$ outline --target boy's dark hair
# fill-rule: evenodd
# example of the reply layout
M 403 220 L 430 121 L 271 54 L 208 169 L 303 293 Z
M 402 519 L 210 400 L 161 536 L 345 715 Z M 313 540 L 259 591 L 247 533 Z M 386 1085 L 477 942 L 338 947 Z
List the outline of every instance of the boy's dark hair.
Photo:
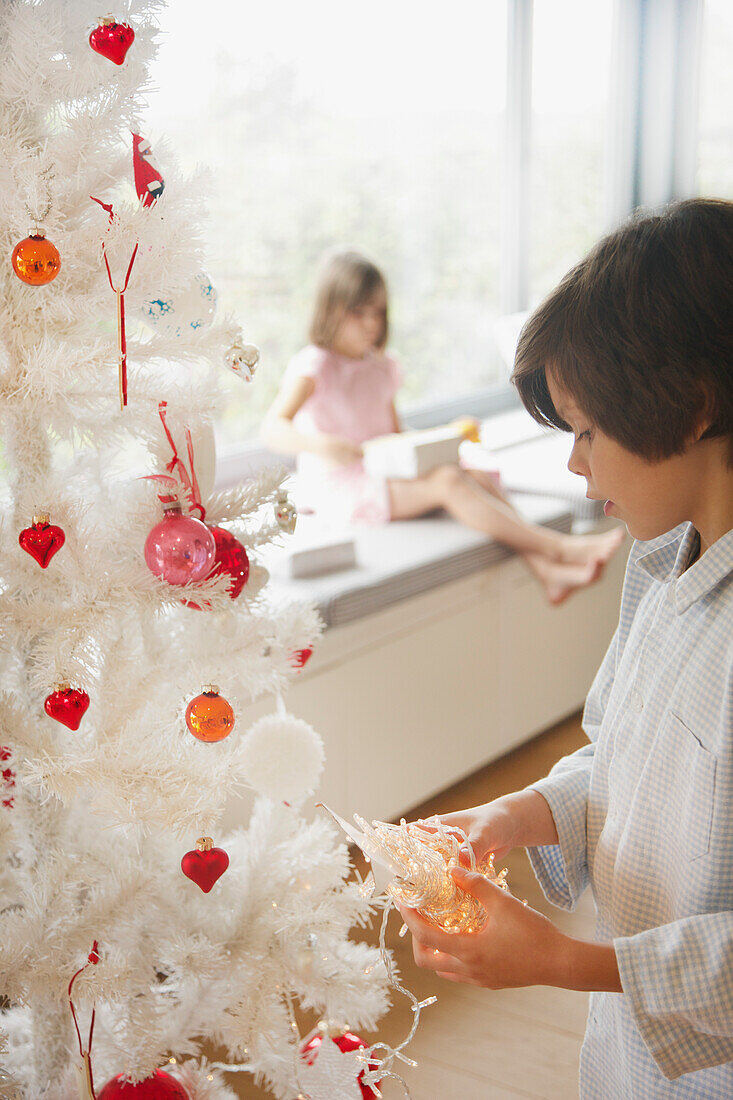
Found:
M 658 215 L 638 215 L 596 244 L 587 256 L 570 271 L 527 320 L 519 339 L 512 379 L 526 408 L 538 422 L 570 431 L 555 409 L 547 387 L 546 368 L 594 425 L 631 452 L 652 461 L 680 453 L 701 421 L 709 425 L 702 438 L 729 436 L 729 462 L 733 466 L 733 202 L 713 199 L 693 199 L 674 204 Z

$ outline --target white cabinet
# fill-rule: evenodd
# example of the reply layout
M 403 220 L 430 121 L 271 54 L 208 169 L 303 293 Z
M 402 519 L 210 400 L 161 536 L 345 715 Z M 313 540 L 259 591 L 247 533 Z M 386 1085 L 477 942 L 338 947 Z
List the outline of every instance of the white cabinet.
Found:
M 512 557 L 473 575 L 396 604 L 371 616 L 328 630 L 304 671 L 298 676 L 286 700 L 290 709 L 318 729 L 326 745 L 326 771 L 318 796 L 345 816 L 357 812 L 368 818 L 392 819 L 581 707 L 616 625 L 626 552 L 623 548 L 607 569 L 602 580 L 557 608 L 550 607 L 519 558 Z M 247 821 L 249 797 L 230 803 L 224 825 L 229 828 Z M 237 718 L 241 730 L 274 705 L 265 699 Z

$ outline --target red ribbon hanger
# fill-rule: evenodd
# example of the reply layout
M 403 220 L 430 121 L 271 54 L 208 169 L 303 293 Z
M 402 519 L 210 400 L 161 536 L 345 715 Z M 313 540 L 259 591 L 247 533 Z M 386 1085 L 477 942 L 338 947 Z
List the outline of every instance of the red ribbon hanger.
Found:
M 105 245 L 103 240 L 102 250 L 110 286 L 117 298 L 119 381 L 120 409 L 124 409 L 127 404 L 127 350 L 126 343 L 124 295 L 128 287 L 133 266 L 139 246 L 139 241 L 135 245 L 128 266 L 123 286 L 119 288 L 114 285 Z M 114 218 L 112 205 L 90 195 L 91 200 L 98 203 L 109 215 L 110 224 Z
M 91 1062 L 90 1058 L 95 1019 L 95 1009 L 92 1010 L 88 1042 L 86 1050 L 84 1048 L 75 1008 L 72 998 L 72 992 L 74 983 L 79 976 L 90 965 L 96 965 L 99 961 L 98 941 L 94 940 L 86 963 L 72 976 L 68 988 L 68 999 L 78 1040 L 79 1048 L 83 1064 L 83 1075 L 80 1080 L 86 1085 L 91 1100 L 96 1100 L 96 1094 L 94 1090 Z

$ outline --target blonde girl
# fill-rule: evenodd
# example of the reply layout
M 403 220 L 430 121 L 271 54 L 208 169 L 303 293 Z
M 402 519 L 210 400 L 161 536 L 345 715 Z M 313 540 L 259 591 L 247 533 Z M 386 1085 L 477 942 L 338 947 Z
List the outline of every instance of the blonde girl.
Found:
M 594 582 L 624 538 L 622 528 L 587 537 L 561 534 L 525 521 L 504 496 L 489 473 L 453 465 L 441 465 L 422 477 L 410 479 L 381 479 L 368 475 L 363 466 L 363 443 L 378 436 L 401 431 L 394 401 L 402 378 L 397 361 L 385 351 L 389 332 L 386 280 L 375 265 L 355 251 L 332 252 L 322 267 L 309 334 L 310 342 L 289 363 L 278 394 L 263 424 L 263 439 L 273 451 L 298 455 L 298 500 L 322 516 L 348 523 L 380 524 L 419 517 L 442 507 L 458 521 L 511 547 L 521 555 L 541 585 L 549 602 L 557 605 L 578 589 Z

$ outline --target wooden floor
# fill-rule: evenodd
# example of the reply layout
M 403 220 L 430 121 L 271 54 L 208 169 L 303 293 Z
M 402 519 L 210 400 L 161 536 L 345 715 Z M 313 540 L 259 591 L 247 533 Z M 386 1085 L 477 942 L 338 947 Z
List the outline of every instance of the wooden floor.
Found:
M 418 1061 L 418 1068 L 404 1070 L 413 1100 L 504 1100 L 511 1098 L 535 1100 L 570 1100 L 577 1095 L 577 1066 L 587 1010 L 587 994 L 544 987 L 491 991 L 444 981 L 414 965 L 409 936 L 398 939 L 399 917 L 392 915 L 388 942 L 395 954 L 405 986 L 421 999 L 435 993 L 439 1002 L 423 1011 L 418 1032 L 407 1053 Z M 586 741 L 577 716 L 564 722 L 418 808 L 410 816 L 427 816 L 482 803 L 521 787 L 546 774 L 554 762 Z M 543 898 L 523 850 L 513 852 L 506 860 L 512 892 L 549 916 L 568 933 L 592 939 L 594 920 L 593 902 L 587 894 L 575 913 L 567 914 L 550 906 Z M 378 1039 L 399 1043 L 409 1031 L 412 1015 L 406 999 L 396 994 L 396 1004 L 380 1024 Z M 262 1100 L 267 1094 L 253 1085 L 241 1074 L 229 1079 L 241 1100 Z M 384 1100 L 399 1100 L 405 1095 L 397 1083 L 389 1081 L 383 1087 Z M 363 1034 L 368 1041 L 376 1041 L 377 1035 Z

